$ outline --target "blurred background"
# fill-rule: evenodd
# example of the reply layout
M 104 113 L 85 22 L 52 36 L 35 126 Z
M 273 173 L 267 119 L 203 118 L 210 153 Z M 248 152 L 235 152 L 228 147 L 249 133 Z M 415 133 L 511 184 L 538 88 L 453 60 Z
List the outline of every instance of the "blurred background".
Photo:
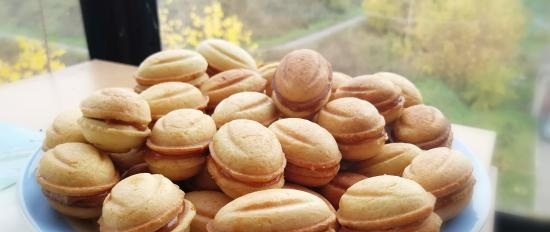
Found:
M 498 168 L 497 199 L 497 210 L 504 213 L 539 220 L 550 220 L 550 1 L 544 0 L 304 0 L 255 1 L 251 0 L 157 0 L 159 30 L 163 49 L 193 47 L 204 38 L 223 38 L 240 45 L 252 53 L 260 63 L 279 60 L 286 53 L 297 48 L 312 48 L 323 54 L 333 65 L 334 70 L 354 76 L 382 71 L 392 71 L 410 78 L 422 92 L 426 103 L 440 108 L 452 122 L 496 131 L 497 137 L 492 164 Z M 78 0 L 40 0 L 26 1 L 0 0 L 0 85 L 20 80 L 35 75 L 57 70 L 89 59 L 80 5 Z

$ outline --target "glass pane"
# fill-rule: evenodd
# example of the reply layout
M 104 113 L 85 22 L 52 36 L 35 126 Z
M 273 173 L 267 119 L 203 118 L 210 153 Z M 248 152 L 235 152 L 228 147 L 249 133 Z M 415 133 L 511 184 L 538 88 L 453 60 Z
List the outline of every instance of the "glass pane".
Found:
M 79 1 L 77 0 L 41 0 L 43 4 L 44 18 L 51 58 L 50 62 L 53 70 L 61 66 L 67 66 L 81 62 L 89 59 L 84 29 Z
M 396 72 L 412 80 L 424 95 L 425 103 L 440 108 L 452 122 L 495 131 L 497 136 L 492 164 L 498 168 L 497 208 L 518 213 L 542 212 L 539 206 L 550 205 L 548 178 L 550 174 L 550 159 L 548 155 L 550 136 L 550 49 L 550 2 L 543 0 L 441 0 L 355 0 L 293 1 L 289 0 L 269 1 L 237 0 L 215 1 L 183 0 L 163 0 L 158 2 L 162 41 L 165 49 L 186 47 L 192 48 L 202 39 L 214 37 L 227 39 L 249 50 L 261 63 L 280 60 L 283 55 L 296 48 L 311 48 L 320 52 L 332 63 L 334 70 L 355 76 L 385 71 Z
M 10 82 L 56 70 L 88 59 L 88 56 L 78 0 L 65 1 L 61 0 L 20 1 L 0 0 L 3 6 L 0 10 L 2 21 L 0 25 L 0 84 Z
M 4 7 L 0 7 L 0 14 L 2 18 L 0 25 L 0 30 L 2 34 L 0 41 L 0 83 L 15 81 L 28 76 L 41 72 L 46 69 L 46 64 L 44 44 L 44 34 L 42 32 L 41 22 L 40 13 L 41 9 L 38 1 L 20 1 L 0 0 L 0 2 Z

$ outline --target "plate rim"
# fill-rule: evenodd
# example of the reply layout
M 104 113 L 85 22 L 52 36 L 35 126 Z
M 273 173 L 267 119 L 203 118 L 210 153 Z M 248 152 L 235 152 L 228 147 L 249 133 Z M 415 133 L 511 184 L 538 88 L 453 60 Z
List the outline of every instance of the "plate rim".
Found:
M 23 214 L 26 222 L 33 229 L 31 230 L 41 232 L 43 231 L 38 225 L 36 221 L 30 214 L 28 210 L 28 206 L 25 201 L 23 191 L 23 181 L 28 173 L 35 171 L 31 169 L 32 164 L 39 162 L 35 160 L 41 158 L 40 154 L 46 152 L 39 148 L 32 155 L 25 164 L 25 166 L 22 171 L 18 179 L 16 192 L 19 209 Z M 478 168 L 478 172 L 482 173 L 483 178 L 489 185 L 485 187 L 489 190 L 488 195 L 489 200 L 494 190 L 492 185 L 490 181 L 489 174 L 487 170 L 475 153 L 458 138 L 453 138 L 453 147 L 457 146 L 464 150 L 465 155 L 473 158 L 472 164 Z M 490 212 L 491 207 L 488 207 L 488 209 L 483 211 L 479 216 L 480 223 L 476 223 L 472 229 L 472 231 L 479 232 L 487 223 Z
M 38 148 L 31 156 L 26 163 L 18 179 L 17 186 L 17 190 L 16 192 L 18 196 L 17 195 L 18 206 L 19 210 L 23 213 L 25 220 L 26 224 L 30 226 L 33 231 L 39 231 L 39 232 L 43 231 L 37 224 L 35 219 L 31 216 L 28 210 L 28 206 L 25 201 L 24 199 L 23 188 L 23 184 L 22 184 L 25 177 L 32 165 L 39 156 L 39 152 L 40 154 L 42 152 L 42 148 Z
M 493 203 L 491 203 L 489 207 L 480 215 L 480 223 L 476 223 L 472 231 L 480 232 L 487 223 L 491 209 L 491 205 L 493 205 L 493 211 L 496 204 L 496 197 L 493 193 L 495 190 L 491 184 L 491 182 L 488 171 L 479 158 L 476 153 L 472 152 L 472 150 L 459 139 L 455 138 L 453 141 L 452 147 L 458 144 L 461 148 L 465 150 L 465 152 L 460 152 L 469 154 L 466 156 L 473 156 L 472 164 L 474 168 L 473 172 L 475 172 L 477 165 L 477 170 L 482 173 L 482 178 L 486 180 L 482 181 L 489 183 L 486 187 L 488 191 L 488 200 L 495 196 L 495 199 L 492 199 Z M 473 194 L 472 199 L 474 195 Z

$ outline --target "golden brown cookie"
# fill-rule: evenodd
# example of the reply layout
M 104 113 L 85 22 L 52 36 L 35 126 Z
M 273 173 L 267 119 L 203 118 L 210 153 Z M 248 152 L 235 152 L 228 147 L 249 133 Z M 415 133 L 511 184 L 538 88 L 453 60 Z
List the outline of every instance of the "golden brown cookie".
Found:
M 326 185 L 337 173 L 340 167 L 340 161 L 342 157 L 335 140 L 327 130 L 316 124 L 307 120 L 298 118 L 286 118 L 274 122 L 269 128 L 277 137 L 280 142 L 288 164 L 285 168 L 285 179 L 304 186 L 311 187 L 316 187 Z
M 374 106 L 366 101 L 351 97 L 347 97 L 332 100 L 320 111 L 316 117 L 316 122 L 330 132 L 336 140 L 342 153 L 343 159 L 348 160 L 365 160 L 377 154 L 384 144 L 387 138 L 384 128 L 385 124 L 384 119 L 378 112 Z
M 217 127 L 220 127 L 226 123 L 236 119 L 247 119 L 259 122 L 260 123 L 265 126 L 269 126 L 273 122 L 279 118 L 279 116 L 273 101 L 266 94 L 255 92 L 241 92 L 232 95 L 220 102 L 216 107 L 212 115 Z
M 445 147 L 440 147 L 429 150 L 416 157 L 404 171 L 403 177 L 416 181 L 418 183 L 437 198 L 435 209 L 436 213 L 445 221 L 454 217 L 462 211 L 470 201 L 472 196 L 474 186 L 476 181 L 473 175 L 473 167 L 471 163 L 463 154 Z
M 406 108 L 403 112 L 402 116 L 394 123 L 392 133 L 392 139 L 396 142 L 402 142 L 415 144 L 420 148 L 426 150 L 438 147 L 451 147 L 453 137 L 451 129 L 451 125 L 447 118 L 436 108 L 432 106 L 422 105 L 416 105 Z
M 180 82 L 186 82 L 195 86 L 200 86 L 208 77 L 205 73 L 208 65 L 206 59 L 196 52 L 191 50 L 179 49 L 175 50 L 167 50 L 158 52 L 146 58 L 140 65 L 135 75 L 135 78 L 139 86 L 146 87 L 165 82 L 171 82 L 175 81 Z M 143 90 L 143 88 L 141 87 L 137 89 Z
M 218 191 L 193 191 L 195 192 L 190 192 L 185 195 L 185 199 L 191 202 L 195 206 L 197 214 L 193 219 L 190 227 L 192 232 L 206 232 L 206 226 L 209 222 L 213 220 L 216 214 L 221 208 L 233 200 L 223 193 Z
M 403 109 L 404 102 L 404 98 L 401 94 L 401 89 L 390 81 L 374 77 L 373 75 L 364 75 L 356 77 L 342 85 L 335 91 L 334 98 L 351 97 L 356 97 L 367 101 L 374 105 L 380 113 L 384 116 L 386 123 L 390 124 L 400 116 Z
M 332 79 L 331 96 L 330 100 L 333 100 L 334 98 L 334 94 L 336 90 L 336 89 L 345 84 L 350 80 L 353 78 L 341 72 L 333 72 Z
M 207 231 L 214 232 L 246 231 L 263 232 L 312 231 L 334 231 L 334 227 L 336 223 L 336 219 L 334 214 L 326 204 L 319 198 L 309 193 L 297 190 L 289 189 L 270 189 L 251 193 L 238 198 L 229 203 L 220 209 L 213 220 L 207 226 Z
M 332 67 L 330 63 L 321 55 L 313 50 L 303 49 L 296 50 L 286 55 L 281 61 L 273 77 L 272 85 L 273 91 L 272 97 L 276 106 L 283 116 L 288 117 L 308 118 L 312 116 L 324 106 L 328 102 L 331 93 Z
M 228 41 L 219 39 L 208 39 L 203 41 L 197 46 L 197 50 L 200 54 L 204 56 L 208 63 L 208 68 L 207 73 L 211 76 L 221 72 L 233 69 L 238 69 L 243 68 L 252 70 L 256 70 L 256 63 L 252 56 L 248 52 L 236 45 Z
M 263 189 L 278 188 L 282 187 L 284 183 L 283 171 L 286 165 L 286 160 L 280 144 L 275 135 L 268 129 L 259 123 L 254 121 L 243 119 L 236 119 L 222 126 L 216 133 L 209 147 L 210 153 L 207 164 L 208 170 L 221 190 L 229 196 L 235 198 L 251 192 L 258 191 Z
M 121 174 L 128 170 L 129 169 L 137 165 L 145 163 L 144 158 L 144 157 L 147 152 L 147 150 L 146 146 L 142 146 L 144 147 L 135 148 L 129 151 L 130 152 L 120 153 L 110 153 L 108 154 L 116 168 Z
M 415 105 L 422 104 L 423 100 L 422 96 L 420 92 L 412 82 L 408 79 L 398 74 L 389 72 L 379 72 L 373 75 L 375 77 L 388 80 L 392 82 L 396 85 L 401 89 L 401 95 L 403 95 L 405 99 L 404 102 L 404 108 L 409 107 Z
M 188 157 L 184 156 L 162 155 L 151 150 L 144 158 L 151 172 L 161 174 L 174 181 L 179 181 L 188 179 L 198 174 L 205 165 L 206 159 L 204 156 L 194 156 Z
M 431 194 L 425 191 L 420 185 L 413 181 L 403 178 L 395 176 L 384 175 L 382 176 L 371 177 L 356 183 L 346 190 L 340 201 L 337 213 L 338 220 L 344 231 L 408 231 L 405 229 L 417 223 L 422 224 L 427 219 L 432 216 L 435 202 L 435 197 Z
M 148 164 L 152 172 L 162 174 L 172 180 L 185 180 L 197 174 L 204 167 L 205 161 L 204 153 L 216 130 L 215 124 L 211 117 L 198 110 L 192 109 L 180 109 L 171 112 L 159 119 L 154 126 L 151 135 L 147 141 L 147 146 L 151 151 L 145 156 L 145 160 Z
M 415 222 L 398 228 L 397 229 L 393 228 L 385 230 L 375 230 L 377 232 L 394 232 L 398 231 L 401 232 L 439 232 L 442 225 L 442 221 L 440 217 L 436 214 L 432 213 L 427 219 L 420 221 Z M 368 231 L 370 232 L 374 230 L 355 230 L 343 227 L 345 228 L 340 229 L 339 232 L 364 232 Z
M 258 70 L 260 74 L 267 82 L 265 91 L 266 95 L 271 96 L 272 94 L 272 89 L 271 85 L 273 77 L 277 68 L 279 64 L 279 62 L 272 62 L 260 66 Z
M 296 184 L 288 182 L 284 182 L 286 183 L 283 185 L 282 189 L 293 189 L 303 191 L 314 195 L 320 198 L 321 199 L 329 206 L 330 210 L 334 212 L 335 213 L 336 211 L 332 204 L 322 195 L 309 188 Z
M 72 110 L 65 111 L 57 115 L 50 127 L 46 131 L 45 137 L 42 148 L 45 151 L 54 147 L 59 144 L 71 142 L 78 142 L 85 143 L 87 142 L 78 124 L 78 121 L 82 115 L 81 111 L 78 109 L 74 109 Z
M 140 93 L 140 96 L 147 101 L 150 107 L 152 120 L 157 120 L 161 117 L 174 110 L 187 108 L 190 109 L 204 110 L 206 108 L 208 101 L 208 97 L 203 95 L 199 89 L 189 84 L 181 82 L 166 82 L 157 84 Z
M 403 143 L 390 143 L 384 145 L 380 151 L 373 157 L 369 159 L 355 163 L 353 169 L 357 172 L 368 176 L 391 175 L 400 176 L 403 174 L 403 170 L 410 164 L 413 159 L 422 153 L 422 150 L 413 144 Z
M 192 220 L 196 214 L 195 208 L 191 202 L 184 199 L 185 193 L 179 189 L 179 187 L 163 176 L 156 174 L 141 173 L 129 177 L 119 182 L 112 190 L 105 200 L 102 211 L 101 218 L 98 220 L 100 231 L 188 231 Z
M 194 191 L 221 191 L 220 189 L 215 182 L 212 176 L 208 171 L 208 170 L 205 166 L 199 173 L 187 181 L 185 183 L 186 188 L 191 190 Z
M 52 207 L 62 214 L 73 217 L 86 219 L 99 217 L 101 213 L 101 207 L 104 199 L 112 188 L 119 180 L 119 176 L 108 156 L 100 153 L 97 149 L 90 145 L 82 143 L 63 143 L 45 152 L 38 165 L 36 173 L 36 177 L 37 181 L 41 187 L 43 193 Z
M 86 140 L 98 148 L 108 152 L 122 153 L 127 152 L 134 148 L 141 147 L 150 133 L 150 129 L 146 127 L 151 120 L 150 109 L 148 103 L 137 94 L 129 89 L 119 88 L 106 88 L 95 92 L 81 102 L 80 108 L 83 116 L 77 121 Z
M 141 84 L 136 84 L 133 89 L 134 91 L 134 92 L 138 93 L 138 94 L 142 92 L 151 86 L 139 85 Z
M 330 182 L 330 183 L 320 188 L 319 191 L 331 204 L 335 209 L 339 209 L 339 203 L 340 199 L 347 189 L 356 183 L 367 178 L 368 177 L 361 174 L 349 172 L 339 172 Z
M 237 93 L 249 91 L 258 92 L 263 92 L 265 88 L 266 82 L 259 74 L 258 72 L 246 69 L 233 69 L 216 74 L 201 86 L 201 92 L 205 95 L 209 97 L 209 100 L 207 108 L 210 110 L 214 110 L 218 103 L 230 96 Z

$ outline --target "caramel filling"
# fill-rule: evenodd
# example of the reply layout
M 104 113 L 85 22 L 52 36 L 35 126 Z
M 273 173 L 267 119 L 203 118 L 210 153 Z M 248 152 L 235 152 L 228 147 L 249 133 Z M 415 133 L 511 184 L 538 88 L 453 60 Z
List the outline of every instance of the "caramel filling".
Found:
M 179 155 L 165 155 L 160 153 L 153 150 L 148 149 L 146 156 L 151 159 L 161 160 L 170 159 L 176 160 L 184 158 L 202 157 L 208 154 L 208 150 L 207 149 L 202 153 L 187 155 L 189 154 Z
M 445 207 L 452 203 L 457 201 L 462 200 L 462 197 L 467 197 L 465 196 L 470 195 L 473 190 L 476 181 L 475 177 L 471 176 L 468 180 L 468 181 L 463 187 L 452 193 L 446 196 L 441 197 L 437 198 L 437 199 L 434 210 L 437 210 Z
M 346 138 L 346 136 L 341 134 L 340 135 L 336 134 L 334 136 L 338 143 L 345 144 L 354 144 L 362 142 L 368 140 L 375 140 L 383 137 L 387 139 L 387 134 L 383 127 L 381 127 L 374 130 L 372 130 L 361 132 L 356 133 L 359 134 L 356 138 Z
M 333 177 L 331 176 L 337 175 L 336 174 L 340 168 L 340 164 L 338 163 L 334 165 L 327 167 L 320 167 L 316 168 L 312 167 L 310 168 L 297 165 L 295 165 L 289 162 L 285 168 L 285 172 L 313 178 L 318 178 Z
M 180 210 L 176 216 L 172 219 L 165 225 L 154 232 L 169 232 L 176 228 L 178 224 L 179 220 L 180 221 L 184 214 L 184 207 L 181 207 Z
M 205 73 L 203 72 L 198 72 L 194 73 L 184 73 L 180 75 L 167 76 L 161 77 L 149 78 L 151 77 L 143 77 L 136 75 L 135 74 L 135 78 L 139 81 L 137 82 L 141 82 L 144 84 L 137 84 L 148 88 L 148 87 L 159 83 L 173 81 L 177 81 L 186 82 L 194 80 L 201 77 Z
M 211 77 L 221 72 L 222 71 L 215 68 L 210 65 L 208 65 L 207 68 L 206 73 Z
M 339 180 L 335 180 L 333 179 L 330 184 L 337 188 L 341 189 L 341 190 L 345 191 L 354 184 L 358 182 L 367 178 L 368 177 L 358 175 L 354 176 L 349 176 L 345 178 L 339 178 Z
M 151 173 L 147 163 L 140 163 L 133 166 L 132 166 L 122 173 L 124 174 L 121 175 L 121 179 L 131 176 L 135 174 L 142 173 Z
M 294 111 L 302 111 L 309 110 L 309 109 L 317 107 L 327 96 L 330 92 L 332 88 L 332 84 L 330 83 L 316 96 L 304 102 L 297 102 L 290 100 L 286 98 L 280 94 L 276 85 L 275 79 L 273 79 L 271 87 L 272 87 L 273 92 L 277 93 L 276 97 L 283 105 L 290 109 Z
M 99 119 L 97 120 L 101 120 L 108 124 L 119 124 L 131 126 L 140 131 L 144 131 L 148 129 L 147 125 L 143 125 L 135 122 L 127 122 L 119 120 L 111 119 Z
M 271 180 L 264 182 L 246 182 L 246 183 L 234 178 L 230 173 L 226 171 L 222 168 L 220 166 L 216 161 L 209 156 L 208 159 L 211 160 L 215 167 L 218 173 L 222 176 L 230 180 L 244 184 L 253 187 L 258 188 L 270 186 L 275 184 L 279 182 L 283 176 L 283 174 L 279 175 L 275 178 Z
M 364 140 L 377 139 L 382 137 L 386 137 L 387 135 L 387 134 L 383 127 L 382 128 L 376 135 L 375 133 L 375 135 L 364 138 Z
M 380 113 L 384 113 L 394 108 L 400 104 L 404 103 L 404 97 L 402 96 L 398 96 L 398 97 L 388 102 L 383 102 L 374 106 L 378 109 Z
M 439 147 L 447 146 L 448 141 L 451 135 L 451 126 L 449 125 L 443 134 L 429 141 L 419 143 L 415 144 L 422 149 L 427 150 L 434 148 Z
M 102 206 L 104 200 L 109 193 L 109 191 L 95 195 L 89 196 L 67 196 L 51 192 L 42 188 L 43 195 L 50 200 L 72 207 L 89 208 L 97 208 Z

